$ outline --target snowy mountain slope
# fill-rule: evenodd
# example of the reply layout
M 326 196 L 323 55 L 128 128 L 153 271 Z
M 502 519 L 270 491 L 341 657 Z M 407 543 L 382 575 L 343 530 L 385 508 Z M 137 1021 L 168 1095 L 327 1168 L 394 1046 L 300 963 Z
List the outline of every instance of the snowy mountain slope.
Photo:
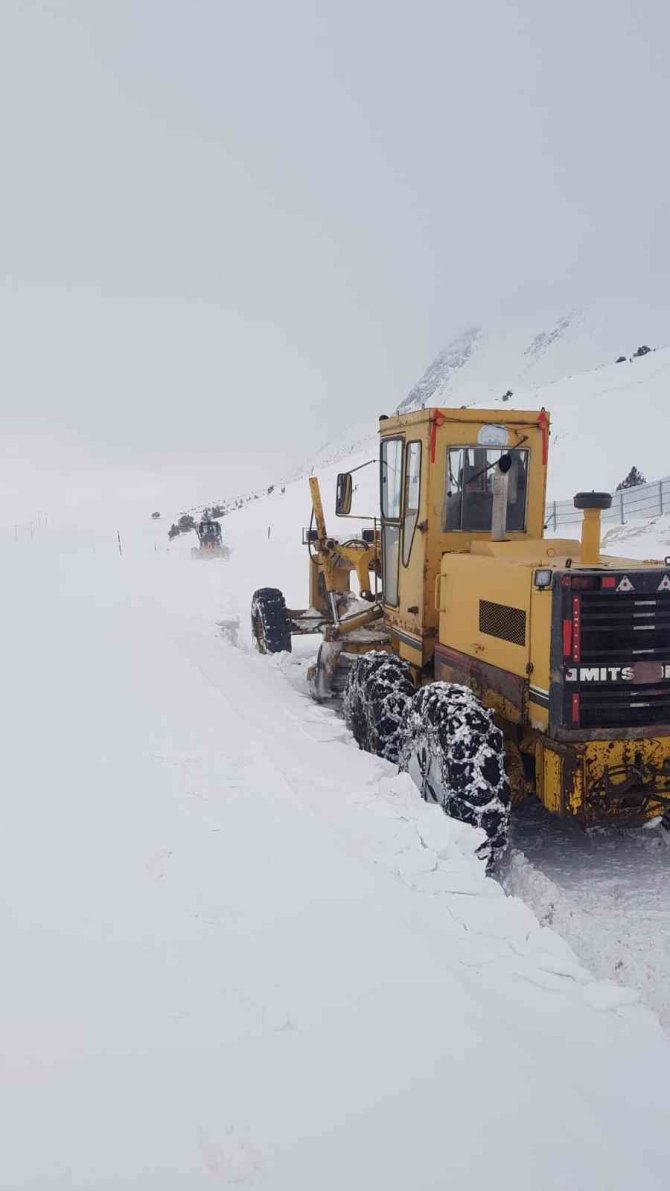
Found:
M 438 393 L 446 393 L 450 387 L 458 382 L 458 374 L 470 364 L 484 335 L 483 328 L 475 325 L 466 329 L 454 338 L 429 366 L 407 396 L 398 406 L 398 412 L 407 412 L 436 404 L 435 398 Z
M 229 561 L 195 562 L 180 541 L 167 552 L 149 518 L 119 556 L 113 540 L 71 538 L 53 529 L 5 550 L 3 641 L 3 832 L 0 838 L 0 932 L 5 960 L 2 1021 L 4 1138 L 0 1160 L 0 1185 L 25 1188 L 136 1185 L 146 1191 L 246 1184 L 269 1191 L 382 1187 L 387 1191 L 429 1187 L 507 1185 L 523 1190 L 662 1191 L 670 1157 L 670 1043 L 631 992 L 592 979 L 561 939 L 485 876 L 474 856 L 475 830 L 449 822 L 387 764 L 354 748 L 339 720 L 286 683 L 286 659 L 260 658 L 215 636 L 214 620 L 244 601 L 255 571 L 273 561 L 280 579 L 294 564 L 282 552 L 294 511 L 272 493 L 269 539 L 260 521 L 260 500 L 227 518 L 234 547 Z
M 589 489 L 612 491 L 634 463 L 651 479 L 667 475 L 670 471 L 665 424 L 665 404 L 670 388 L 670 348 L 623 365 L 614 365 L 556 382 L 539 390 L 520 393 L 518 407 L 539 410 L 543 405 L 551 412 L 552 422 L 548 480 L 548 501 L 571 499 L 578 490 Z M 286 569 L 288 586 L 294 587 L 295 568 L 300 568 L 299 530 L 309 521 L 310 503 L 306 475 L 250 502 L 246 526 L 254 526 L 254 532 L 270 531 L 272 543 L 280 540 L 295 564 Z M 333 516 L 336 473 L 378 458 L 378 441 L 374 436 L 376 427 L 370 427 L 368 439 L 361 444 L 353 435 L 343 448 L 347 453 L 334 452 L 334 460 L 312 468 L 322 481 L 324 505 L 332 533 L 349 532 L 350 523 L 337 523 Z M 354 512 L 360 516 L 378 513 L 378 467 L 374 464 L 355 473 Z M 234 544 L 241 524 L 233 515 L 222 520 L 223 534 Z M 358 445 L 355 455 L 350 453 L 350 444 Z M 498 402 L 502 416 L 507 404 Z
M 368 419 L 349 426 L 337 435 L 310 453 L 308 460 L 291 475 L 287 480 L 303 479 L 307 476 L 322 469 L 327 468 L 351 456 L 365 454 L 367 458 L 373 457 L 375 451 L 370 452 L 375 439 L 377 423 Z
M 670 473 L 667 446 L 670 423 L 667 412 L 670 374 L 670 311 L 631 303 L 601 303 L 597 306 L 565 312 L 548 321 L 545 317 L 502 322 L 491 332 L 475 326 L 453 340 L 429 367 L 399 408 L 401 412 L 425 406 L 499 408 L 503 417 L 506 409 L 548 410 L 553 418 L 548 489 L 549 500 L 566 500 L 585 487 L 612 491 L 635 463 L 652 480 Z M 345 470 L 349 456 L 372 458 L 377 454 L 377 421 L 350 426 L 313 455 L 293 479 L 339 464 Z M 644 357 L 632 358 L 633 352 L 645 342 L 656 349 Z M 384 394 L 378 396 L 378 413 L 393 413 Z M 623 353 L 627 359 L 621 364 L 613 362 Z M 510 388 L 513 396 L 502 400 Z
M 489 327 L 473 326 L 458 334 L 436 358 L 400 405 L 400 411 L 429 406 L 485 405 L 496 400 L 510 389 L 517 399 L 517 391 L 543 387 L 566 377 L 606 366 L 622 355 L 629 357 L 642 345 L 659 348 L 670 346 L 670 305 L 645 303 L 641 301 L 613 299 L 549 314 L 544 312 L 521 318 L 501 318 Z
M 661 345 L 669 340 L 670 310 L 661 304 L 610 301 L 545 317 L 501 320 L 491 332 L 474 327 L 453 342 L 429 369 L 403 405 L 426 402 L 451 406 L 464 403 L 500 409 L 501 417 L 508 408 L 547 409 L 553 417 L 548 479 L 548 500 L 570 500 L 576 491 L 587 488 L 613 490 L 634 463 L 652 480 L 670 472 L 667 449 L 667 401 L 670 388 L 670 348 Z M 253 553 L 244 580 L 246 599 L 250 586 L 271 582 L 285 589 L 290 603 L 299 606 L 304 599 L 300 531 L 308 522 L 311 509 L 306 477 L 316 473 L 322 481 L 324 504 L 332 533 L 350 532 L 353 523 L 336 523 L 332 517 L 336 472 L 356 467 L 378 456 L 377 423 L 362 421 L 315 451 L 296 477 L 275 483 L 271 492 L 256 492 L 234 500 L 217 501 L 214 491 L 208 504 L 222 503 L 230 514 L 222 522 L 225 539 L 235 548 L 249 533 L 264 545 Z M 378 512 L 378 471 L 375 465 L 356 472 L 354 512 L 362 516 Z M 164 529 L 184 508 L 164 509 L 155 540 L 161 549 L 164 544 Z M 624 351 L 629 358 L 642 341 L 658 349 L 642 357 L 607 364 Z M 502 399 L 512 378 L 524 381 L 508 402 Z M 380 395 L 379 412 L 392 412 Z M 241 520 L 230 506 L 245 505 Z M 131 539 L 136 526 L 127 526 Z
M 578 490 L 589 489 L 612 491 L 635 463 L 651 481 L 670 473 L 670 461 L 667 448 L 670 425 L 667 410 L 668 394 L 670 390 L 670 347 L 620 365 L 613 364 L 535 388 L 516 391 L 513 404 L 518 408 L 537 409 L 544 407 L 551 413 L 552 426 L 548 480 L 548 499 L 570 499 Z M 494 402 L 493 408 L 506 409 L 505 403 Z

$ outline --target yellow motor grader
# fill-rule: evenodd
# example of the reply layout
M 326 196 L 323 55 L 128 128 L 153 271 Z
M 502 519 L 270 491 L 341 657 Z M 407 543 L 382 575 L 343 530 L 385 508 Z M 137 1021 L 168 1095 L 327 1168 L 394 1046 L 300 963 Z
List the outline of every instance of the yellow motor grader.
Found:
M 221 527 L 218 521 L 206 511 L 200 521 L 193 525 L 200 545 L 192 550 L 193 555 L 200 558 L 223 557 L 228 557 L 230 550 L 223 544 Z
M 574 505 L 583 512 L 581 540 L 545 538 L 543 531 L 550 420 L 547 412 L 428 409 L 380 420 L 380 516 L 364 539 L 343 545 L 327 536 L 317 482 L 311 481 L 316 530 L 308 536 L 312 557 L 312 610 L 283 616 L 282 648 L 290 648 L 290 631 L 305 631 L 304 614 L 324 637 L 311 678 L 318 699 L 342 696 L 346 721 L 360 746 L 396 762 L 411 775 L 425 797 L 439 802 L 450 815 L 484 828 L 483 854 L 491 862 L 504 846 L 510 803 L 532 791 L 552 814 L 577 817 L 585 826 L 616 821 L 631 824 L 670 813 L 670 562 L 642 562 L 600 555 L 600 516 L 612 501 L 608 493 L 578 493 Z M 350 472 L 337 477 L 336 513 L 350 516 L 353 484 Z M 358 576 L 359 596 L 349 591 L 353 572 Z

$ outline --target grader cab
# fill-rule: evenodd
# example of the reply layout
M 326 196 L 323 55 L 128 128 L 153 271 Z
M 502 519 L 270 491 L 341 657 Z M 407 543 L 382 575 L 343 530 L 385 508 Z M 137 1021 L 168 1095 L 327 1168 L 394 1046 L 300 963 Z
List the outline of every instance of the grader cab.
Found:
M 313 562 L 327 598 L 320 628 L 324 638 L 312 676 L 316 697 L 343 696 L 345 718 L 360 746 L 397 762 L 411 774 L 424 796 L 440 803 L 448 813 L 485 829 L 484 855 L 492 861 L 504 846 L 510 802 L 532 791 L 551 813 L 578 818 L 585 825 L 611 821 L 634 823 L 668 814 L 670 806 L 670 563 L 644 563 L 600 554 L 600 515 L 612 500 L 608 494 L 580 493 L 574 501 L 583 514 L 581 540 L 544 538 L 544 515 L 550 420 L 546 412 L 431 409 L 380 420 L 380 512 L 362 569 L 347 564 L 346 589 L 355 570 L 363 598 L 342 607 L 330 561 L 340 548 L 318 528 Z M 337 512 L 350 513 L 352 484 L 346 473 L 338 478 Z M 382 589 L 376 596 L 365 576 L 380 572 Z

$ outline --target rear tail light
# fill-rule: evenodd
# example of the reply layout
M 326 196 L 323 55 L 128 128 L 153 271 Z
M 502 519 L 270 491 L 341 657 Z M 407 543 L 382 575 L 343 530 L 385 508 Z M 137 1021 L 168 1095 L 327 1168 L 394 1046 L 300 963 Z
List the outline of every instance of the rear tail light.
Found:
M 580 695 L 576 693 L 572 695 L 571 702 L 571 720 L 572 726 L 579 726 L 580 718 Z
M 620 576 L 608 575 L 574 575 L 570 576 L 563 576 L 561 582 L 563 586 L 568 586 L 575 590 L 616 589 L 620 580 Z
M 572 661 L 579 662 L 581 658 L 581 606 L 579 596 L 572 596 Z

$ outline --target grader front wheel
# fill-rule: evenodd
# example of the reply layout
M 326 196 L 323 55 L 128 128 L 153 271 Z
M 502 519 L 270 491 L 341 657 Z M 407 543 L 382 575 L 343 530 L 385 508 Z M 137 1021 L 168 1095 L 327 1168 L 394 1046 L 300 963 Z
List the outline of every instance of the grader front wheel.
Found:
M 285 651 L 290 653 L 292 649 L 291 634 L 291 624 L 282 592 L 278 589 L 262 588 L 253 593 L 251 611 L 251 622 L 252 634 L 258 651 L 263 654 L 275 653 Z

